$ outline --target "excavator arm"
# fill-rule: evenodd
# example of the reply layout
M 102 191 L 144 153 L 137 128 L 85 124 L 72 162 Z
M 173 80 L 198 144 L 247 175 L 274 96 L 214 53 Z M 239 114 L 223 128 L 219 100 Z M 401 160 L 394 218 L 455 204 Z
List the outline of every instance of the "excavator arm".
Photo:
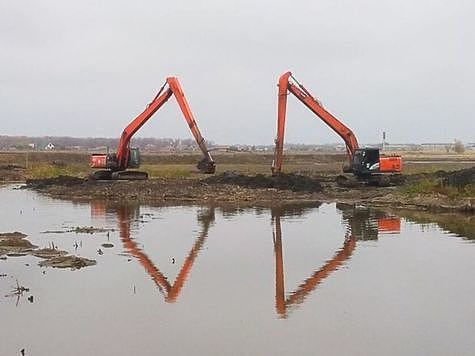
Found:
M 169 79 L 168 77 L 166 83 L 161 88 L 150 104 L 147 105 L 146 109 L 131 122 L 123 131 L 118 145 L 116 157 L 117 157 L 117 162 L 119 169 L 127 169 L 130 150 L 130 141 L 133 136 L 154 114 L 173 95 L 173 93 L 170 87 L 163 91 Z
M 178 104 L 198 145 L 205 158 L 197 165 L 203 173 L 215 173 L 215 163 L 207 148 L 205 141 L 199 130 L 192 112 L 184 94 L 182 87 L 176 77 L 168 77 L 165 83 L 151 102 L 142 113 L 135 118 L 123 131 L 119 143 L 116 156 L 118 169 L 123 171 L 128 167 L 130 151 L 130 141 L 133 136 L 168 100 L 173 95 L 176 99 Z
M 308 91 L 308 90 L 293 77 L 291 72 L 285 72 L 279 79 L 278 88 L 278 111 L 277 134 L 275 144 L 274 159 L 272 165 L 272 170 L 273 174 L 280 173 L 282 168 L 286 112 L 288 91 L 291 93 L 324 122 L 344 140 L 346 146 L 350 161 L 351 162 L 354 152 L 359 146 L 355 135 L 352 131 L 333 115 L 324 108 Z

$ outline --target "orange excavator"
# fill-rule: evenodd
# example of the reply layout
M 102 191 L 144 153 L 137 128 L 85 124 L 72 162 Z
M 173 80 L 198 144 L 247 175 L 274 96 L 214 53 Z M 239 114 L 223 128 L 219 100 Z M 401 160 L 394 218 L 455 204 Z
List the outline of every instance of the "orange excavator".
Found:
M 127 171 L 128 168 L 139 168 L 140 164 L 140 156 L 138 148 L 130 148 L 130 142 L 132 137 L 162 106 L 173 94 L 197 143 L 204 156 L 197 166 L 201 173 L 212 174 L 215 172 L 215 163 L 199 130 L 189 105 L 186 99 L 180 83 L 176 77 L 168 77 L 165 83 L 160 89 L 154 98 L 147 106 L 145 110 L 139 115 L 123 130 L 116 153 L 108 154 L 92 154 L 90 161 L 90 167 L 93 168 L 103 169 L 92 173 L 91 178 L 100 180 L 117 179 L 147 179 L 149 175 L 145 172 L 133 171 Z
M 272 171 L 273 175 L 280 173 L 282 169 L 287 98 L 288 92 L 291 93 L 324 122 L 345 141 L 348 158 L 348 163 L 343 166 L 343 173 L 352 173 L 352 176 L 344 175 L 338 176 L 337 183 L 344 185 L 348 185 L 353 182 L 355 177 L 357 181 L 381 186 L 388 185 L 392 182 L 396 182 L 400 179 L 392 179 L 394 175 L 400 175 L 402 167 L 402 160 L 400 156 L 388 156 L 381 154 L 379 148 L 360 148 L 356 136 L 349 128 L 323 107 L 321 103 L 311 95 L 307 89 L 295 79 L 291 72 L 285 72 L 279 79 L 278 88 L 278 110 L 277 137 L 275 141 L 275 146 L 274 159 L 272 163 Z

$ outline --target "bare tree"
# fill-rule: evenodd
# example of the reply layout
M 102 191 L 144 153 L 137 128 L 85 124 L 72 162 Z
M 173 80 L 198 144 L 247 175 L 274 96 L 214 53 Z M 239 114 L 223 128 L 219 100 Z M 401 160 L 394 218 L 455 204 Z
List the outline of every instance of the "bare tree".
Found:
M 460 141 L 459 140 L 455 140 L 454 145 L 454 150 L 457 154 L 461 154 L 465 152 L 465 148 L 464 144 Z

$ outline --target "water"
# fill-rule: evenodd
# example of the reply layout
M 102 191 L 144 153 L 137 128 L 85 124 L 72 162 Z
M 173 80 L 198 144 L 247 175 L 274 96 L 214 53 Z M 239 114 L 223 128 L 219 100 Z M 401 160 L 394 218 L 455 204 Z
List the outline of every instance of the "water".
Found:
M 268 209 L 251 209 L 196 207 L 157 207 L 99 201 L 85 204 L 54 200 L 23 190 L 15 190 L 9 186 L 0 189 L 0 232 L 19 231 L 26 233 L 33 244 L 44 247 L 51 243 L 74 254 L 97 260 L 97 265 L 74 271 L 37 267 L 39 259 L 31 256 L 13 257 L 0 261 L 0 280 L 0 355 L 16 355 L 24 347 L 27 355 L 212 355 L 314 355 L 471 355 L 475 353 L 475 282 L 472 276 L 475 266 L 475 246 L 470 237 L 444 230 L 435 223 L 416 223 L 404 218 L 364 207 L 355 208 L 333 204 L 314 204 Z M 115 231 L 91 234 L 59 233 L 40 233 L 49 230 L 67 230 L 78 226 L 104 227 Z M 7 296 L 17 281 L 31 290 L 20 297 Z M 113 248 L 103 248 L 104 243 L 114 244 Z M 33 304 L 27 300 L 28 296 L 34 296 Z

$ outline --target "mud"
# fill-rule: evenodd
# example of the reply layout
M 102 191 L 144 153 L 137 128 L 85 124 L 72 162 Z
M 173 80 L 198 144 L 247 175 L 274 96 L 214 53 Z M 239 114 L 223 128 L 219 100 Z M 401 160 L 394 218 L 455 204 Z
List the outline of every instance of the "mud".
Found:
M 275 176 L 267 176 L 262 174 L 258 174 L 254 176 L 250 176 L 231 172 L 224 172 L 224 173 L 207 178 L 203 181 L 208 184 L 227 184 L 256 189 L 257 188 L 271 188 L 279 190 L 289 190 L 295 192 L 321 192 L 323 189 L 322 184 L 317 179 L 306 176 L 295 174 L 288 174 L 282 173 Z
M 46 259 L 50 259 L 50 258 L 62 256 L 67 255 L 67 252 L 53 248 L 42 248 L 44 249 L 39 249 L 32 252 L 31 254 L 36 257 Z
M 419 210 L 450 210 L 469 213 L 475 213 L 475 198 L 462 195 L 453 199 L 439 193 L 408 195 L 399 187 L 385 187 L 363 186 L 352 188 L 339 187 L 335 182 L 336 175 L 306 176 L 291 174 L 284 174 L 274 177 L 267 175 L 247 175 L 228 172 L 205 178 L 160 178 L 143 181 L 92 181 L 63 176 L 51 179 L 29 180 L 26 187 L 59 199 L 83 201 L 89 201 L 97 199 L 112 201 L 133 201 L 163 205 L 209 204 L 218 205 L 234 204 L 241 206 L 268 207 L 283 203 L 320 201 L 327 202 L 362 203 L 383 206 L 403 207 Z M 449 173 L 441 171 L 430 174 L 405 175 L 404 185 L 415 184 L 423 180 L 455 182 L 459 184 L 470 184 L 475 183 L 473 175 L 474 168 Z M 89 232 L 86 228 L 76 232 Z
M 83 184 L 85 181 L 85 179 L 77 177 L 60 175 L 60 176 L 52 178 L 34 179 L 26 179 L 26 184 L 30 187 L 34 189 L 39 189 L 53 185 L 57 186 L 68 187 Z
M 0 256 L 7 255 L 11 256 L 14 255 L 24 255 L 29 253 L 38 247 L 34 245 L 29 241 L 25 239 L 28 236 L 20 232 L 12 232 L 10 233 L 0 233 Z
M 66 185 L 57 183 L 53 180 L 43 180 L 38 184 L 34 181 L 29 181 L 25 187 L 48 195 L 55 198 L 83 201 L 88 201 L 96 199 L 117 201 L 126 200 L 132 200 L 146 203 L 159 202 L 166 204 L 209 203 L 241 203 L 247 205 L 271 205 L 279 201 L 317 200 L 321 198 L 320 192 L 294 191 L 280 188 L 266 187 L 275 183 L 267 181 L 262 185 L 266 188 L 254 188 L 222 182 L 217 183 L 212 180 L 191 178 L 158 178 L 145 181 L 83 181 L 79 184 Z M 256 178 L 250 178 L 247 185 L 252 186 L 259 185 Z M 320 190 L 320 185 L 312 190 Z M 241 185 L 246 185 L 243 181 Z M 299 185 L 294 184 L 294 188 Z
M 458 187 L 462 187 L 466 186 L 470 184 L 475 184 L 475 167 L 470 168 L 461 170 L 455 172 L 447 173 L 443 179 L 443 182 L 448 185 Z
M 39 262 L 39 266 L 42 267 L 66 268 L 70 268 L 72 270 L 80 269 L 84 267 L 96 265 L 96 261 L 81 257 L 75 256 L 57 256 L 55 257 L 49 258 L 43 261 Z
M 116 230 L 114 229 L 108 229 L 100 227 L 89 226 L 79 227 L 80 226 L 72 228 L 67 228 L 63 230 L 49 230 L 43 231 L 40 233 L 45 234 L 58 234 L 74 232 L 74 233 L 78 234 L 82 233 L 83 234 L 92 234 L 97 233 L 112 232 Z
M 95 265 L 96 261 L 77 256 L 69 255 L 67 251 L 60 250 L 55 247 L 45 248 L 39 249 L 38 246 L 34 245 L 25 238 L 28 236 L 20 232 L 11 232 L 9 233 L 0 233 L 0 256 L 3 260 L 6 256 L 10 257 L 25 256 L 29 255 L 43 259 L 45 260 L 38 262 L 40 267 L 46 266 L 60 268 L 64 268 L 79 269 L 83 267 Z

